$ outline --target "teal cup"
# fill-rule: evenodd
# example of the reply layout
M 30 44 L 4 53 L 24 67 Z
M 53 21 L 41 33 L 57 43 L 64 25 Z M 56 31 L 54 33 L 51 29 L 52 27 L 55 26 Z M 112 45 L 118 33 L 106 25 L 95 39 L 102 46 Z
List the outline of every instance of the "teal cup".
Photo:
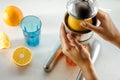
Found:
M 21 22 L 20 25 L 20 26 L 22 29 L 23 33 L 25 37 L 25 40 L 28 46 L 34 46 L 32 47 L 39 45 L 40 41 L 41 25 L 42 25 L 41 21 L 38 17 L 31 15 L 24 17 Z

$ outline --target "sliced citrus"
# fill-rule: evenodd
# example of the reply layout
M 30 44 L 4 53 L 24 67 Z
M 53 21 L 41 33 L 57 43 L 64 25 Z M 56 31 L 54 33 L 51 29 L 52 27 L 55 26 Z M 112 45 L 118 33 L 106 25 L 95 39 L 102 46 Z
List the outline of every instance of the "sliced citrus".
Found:
M 11 47 L 10 46 L 10 41 L 8 36 L 6 36 L 8 35 L 3 32 L 0 32 L 0 49 L 3 49 Z
M 92 24 L 92 19 L 84 20 L 80 20 L 75 18 L 71 16 L 69 16 L 68 19 L 68 24 L 70 28 L 76 31 L 80 31 L 87 30 L 79 25 L 81 24 L 79 23 L 83 22 L 87 22 Z
M 28 48 L 24 47 L 20 47 L 16 48 L 12 55 L 12 58 L 15 64 L 19 66 L 23 66 L 28 65 L 31 61 L 32 57 L 32 53 L 31 52 Z
M 19 25 L 21 20 L 22 20 L 23 16 L 22 12 L 18 7 L 14 6 L 9 6 L 5 8 L 2 15 L 2 18 L 5 23 L 10 26 L 18 26 Z

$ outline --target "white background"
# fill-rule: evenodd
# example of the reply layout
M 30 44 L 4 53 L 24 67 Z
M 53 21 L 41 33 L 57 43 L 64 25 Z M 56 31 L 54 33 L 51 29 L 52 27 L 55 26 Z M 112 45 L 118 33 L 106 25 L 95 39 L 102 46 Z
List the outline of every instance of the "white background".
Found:
M 45 73 L 43 69 L 43 65 L 48 57 L 51 53 L 56 45 L 57 44 L 59 43 L 59 33 L 60 25 L 63 20 L 64 15 L 66 11 L 66 4 L 68 0 L 0 0 L 0 31 L 5 32 L 9 37 L 11 41 L 11 47 L 8 49 L 0 50 L 0 80 L 75 80 L 78 73 L 79 69 L 78 67 L 74 67 L 68 66 L 65 62 L 64 57 L 61 59 L 60 59 L 58 63 L 55 67 L 53 71 L 49 73 Z M 39 46 L 35 47 L 30 47 L 25 44 L 24 37 L 21 29 L 19 26 L 14 28 L 7 25 L 2 21 L 2 13 L 5 7 L 10 5 L 14 5 L 20 8 L 25 16 L 30 15 L 34 15 L 38 16 L 41 20 L 42 21 L 41 36 L 41 42 Z M 99 77 L 100 77 L 100 80 L 120 80 L 120 50 L 111 44 L 105 41 L 97 35 L 95 33 L 95 37 L 100 41 L 102 46 L 101 49 L 100 54 L 95 64 L 95 68 Z M 23 67 L 19 67 L 14 64 L 11 59 L 11 56 L 14 49 L 20 46 L 26 46 L 31 49 L 33 54 L 33 58 L 31 63 L 29 66 Z M 107 9 L 111 9 L 111 12 L 109 12 L 110 15 L 118 29 L 120 30 L 120 4 L 119 6 L 120 0 L 98 0 L 99 7 Z

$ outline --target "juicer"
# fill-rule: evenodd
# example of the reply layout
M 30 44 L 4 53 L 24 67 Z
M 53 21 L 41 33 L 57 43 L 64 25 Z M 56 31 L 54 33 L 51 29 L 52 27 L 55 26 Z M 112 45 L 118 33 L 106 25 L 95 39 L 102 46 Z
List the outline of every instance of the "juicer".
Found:
M 96 0 L 70 0 L 67 2 L 66 9 L 67 7 L 67 11 L 65 15 L 64 20 L 66 31 L 71 32 L 77 35 L 83 35 L 81 39 L 78 41 L 83 42 L 87 41 L 92 38 L 93 34 L 94 33 L 90 30 L 86 29 L 87 30 L 82 30 L 78 31 L 77 29 L 77 31 L 71 28 L 71 27 L 68 22 L 69 15 L 70 17 L 71 15 L 74 19 L 79 20 L 83 20 L 83 21 L 87 20 L 92 19 L 92 24 L 96 26 L 97 25 L 97 21 L 96 17 L 95 17 L 98 11 L 97 3 Z M 78 27 L 80 25 L 79 23 Z
M 93 36 L 93 32 L 91 30 L 87 30 L 86 28 L 86 30 L 76 31 L 70 28 L 70 26 L 68 22 L 68 17 L 71 16 L 77 20 L 87 20 L 92 19 L 93 22 L 91 23 L 96 26 L 97 25 L 97 21 L 96 17 L 95 17 L 98 11 L 98 8 L 96 0 L 69 0 L 66 7 L 67 9 L 67 11 L 64 18 L 65 27 L 67 32 L 71 32 L 77 35 L 78 37 L 79 35 L 82 36 L 79 40 L 79 42 L 84 43 L 82 44 L 87 44 L 89 46 L 90 50 L 90 54 L 92 61 L 93 65 L 94 64 L 99 54 L 101 46 L 99 41 L 94 38 Z M 76 79 L 77 80 L 85 80 L 84 75 L 83 75 L 81 70 L 80 70 Z
M 68 12 L 68 13 L 78 19 L 83 19 L 81 20 L 86 19 L 87 19 L 95 17 L 97 13 L 98 9 L 96 0 L 72 0 L 68 1 L 68 2 L 66 7 Z

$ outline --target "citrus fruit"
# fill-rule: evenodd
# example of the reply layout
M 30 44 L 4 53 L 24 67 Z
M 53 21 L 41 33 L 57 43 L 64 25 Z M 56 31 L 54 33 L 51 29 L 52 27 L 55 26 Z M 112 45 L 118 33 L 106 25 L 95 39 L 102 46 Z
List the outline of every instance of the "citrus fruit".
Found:
M 22 12 L 18 7 L 14 6 L 9 6 L 5 8 L 2 15 L 2 18 L 5 23 L 10 26 L 18 26 L 19 25 L 21 20 L 22 20 L 23 16 Z
M 12 58 L 15 64 L 19 66 L 23 66 L 28 65 L 31 61 L 32 57 L 32 53 L 31 52 L 28 48 L 24 47 L 20 47 L 16 48 L 12 55 Z
M 0 49 L 3 49 L 11 47 L 10 46 L 10 41 L 8 36 L 6 36 L 8 35 L 3 32 L 0 32 Z
M 68 24 L 70 28 L 76 31 L 82 31 L 87 30 L 79 25 L 81 24 L 79 23 L 83 22 L 87 22 L 92 24 L 92 19 L 84 20 L 77 19 L 73 17 L 70 15 L 68 17 Z

